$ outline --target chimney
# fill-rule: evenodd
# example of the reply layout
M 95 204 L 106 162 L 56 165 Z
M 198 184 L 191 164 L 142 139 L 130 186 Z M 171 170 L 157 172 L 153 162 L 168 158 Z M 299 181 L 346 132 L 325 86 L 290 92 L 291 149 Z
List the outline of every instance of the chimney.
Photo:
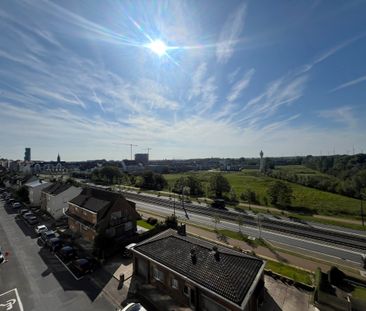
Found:
M 184 224 L 180 224 L 182 225 L 178 226 L 177 231 L 178 234 L 182 236 L 186 236 L 186 225 Z
M 193 247 L 190 251 L 191 259 L 193 264 L 196 264 L 197 262 L 197 258 L 196 251 Z
M 216 261 L 219 261 L 220 259 L 220 254 L 218 250 L 217 246 L 213 246 L 212 248 L 212 252 Z

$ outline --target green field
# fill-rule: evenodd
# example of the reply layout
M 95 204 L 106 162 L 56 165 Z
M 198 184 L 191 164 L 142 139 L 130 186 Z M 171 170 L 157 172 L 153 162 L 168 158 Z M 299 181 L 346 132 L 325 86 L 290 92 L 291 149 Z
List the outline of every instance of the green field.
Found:
M 360 212 L 360 201 L 355 199 L 303 186 L 293 183 L 285 182 L 291 185 L 293 190 L 292 209 L 295 211 L 305 211 L 310 213 L 326 215 L 332 215 L 357 216 Z M 239 198 L 240 194 L 246 189 L 250 189 L 256 192 L 260 204 L 265 205 L 265 199 L 268 186 L 277 179 L 262 175 L 256 170 L 246 170 L 239 172 L 221 172 L 228 180 Z M 200 179 L 203 185 L 203 190 L 206 191 L 210 174 L 214 172 L 191 172 L 193 173 L 169 174 L 164 175 L 171 188 L 177 179 L 183 176 L 193 175 Z M 310 174 L 313 171 L 301 166 L 297 168 L 304 173 Z M 294 170 L 294 166 L 290 169 Z

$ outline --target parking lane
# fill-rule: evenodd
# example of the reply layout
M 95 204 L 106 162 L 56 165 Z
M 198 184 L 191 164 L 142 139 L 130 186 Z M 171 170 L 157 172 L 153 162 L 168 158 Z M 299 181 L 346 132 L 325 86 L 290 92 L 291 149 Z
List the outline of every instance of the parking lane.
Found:
M 0 295 L 0 311 L 6 310 L 7 311 L 11 310 L 14 311 L 23 311 L 23 305 L 18 292 L 17 288 L 13 288 L 13 289 L 7 291 L 1 294 Z

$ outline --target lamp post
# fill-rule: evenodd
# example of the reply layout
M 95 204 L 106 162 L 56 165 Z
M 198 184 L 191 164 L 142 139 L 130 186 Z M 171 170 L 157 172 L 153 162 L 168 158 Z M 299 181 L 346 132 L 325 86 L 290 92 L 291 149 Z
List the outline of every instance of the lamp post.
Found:
M 259 234 L 259 239 L 261 239 L 261 225 L 260 220 L 261 214 L 258 214 L 257 217 L 258 224 Z
M 362 226 L 364 226 L 364 221 L 363 206 L 363 199 L 361 196 L 361 214 L 362 222 Z

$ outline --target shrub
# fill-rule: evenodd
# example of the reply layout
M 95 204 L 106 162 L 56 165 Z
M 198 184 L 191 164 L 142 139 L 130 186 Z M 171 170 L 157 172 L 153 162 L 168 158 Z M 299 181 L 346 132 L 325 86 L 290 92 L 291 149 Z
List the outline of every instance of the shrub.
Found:
M 157 224 L 158 220 L 156 218 L 150 217 L 147 219 L 147 223 L 149 223 L 149 224 L 154 226 L 155 225 Z

